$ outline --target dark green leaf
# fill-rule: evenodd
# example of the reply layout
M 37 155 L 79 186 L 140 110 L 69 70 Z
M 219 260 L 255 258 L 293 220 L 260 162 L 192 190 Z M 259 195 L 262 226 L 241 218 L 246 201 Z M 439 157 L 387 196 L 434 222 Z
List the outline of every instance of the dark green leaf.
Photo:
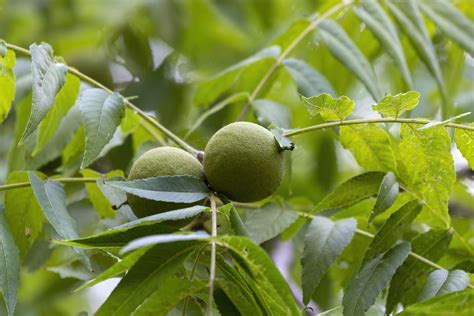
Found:
M 290 150 L 290 151 L 294 150 L 295 146 L 293 142 L 287 137 L 283 135 L 283 130 L 278 128 L 273 128 L 270 130 L 273 135 L 275 138 L 279 146 L 282 151 L 286 150 Z
M 15 64 L 15 52 L 6 49 L 6 46 L 0 42 L 0 47 L 3 47 L 5 50 L 5 54 L 0 57 L 0 117 L 0 124 L 4 121 L 8 114 L 12 105 L 15 95 L 15 75 L 13 71 L 13 68 Z
M 455 270 L 451 271 L 438 269 L 430 273 L 426 283 L 423 290 L 420 295 L 418 301 L 423 301 L 431 298 L 437 296 L 453 292 L 461 291 L 465 289 L 470 283 L 470 279 L 468 275 L 465 271 L 459 270 Z
M 299 93 L 306 97 L 308 97 L 325 93 L 329 94 L 332 96 L 337 96 L 334 89 L 324 76 L 315 69 L 309 64 L 301 60 L 295 59 L 290 58 L 283 61 L 284 65 L 295 81 L 297 85 Z
M 232 203 L 229 216 L 232 229 L 237 233 L 235 234 L 242 236 L 249 237 L 249 233 L 246 228 L 239 214 L 235 208 L 233 204 Z
M 346 96 L 342 96 L 338 98 L 333 98 L 330 94 L 325 93 L 307 98 L 303 95 L 302 98 L 307 107 L 308 111 L 312 117 L 318 114 L 320 114 L 324 121 L 331 120 L 336 120 L 343 121 L 348 115 L 352 113 L 354 106 L 354 101 Z
M 378 193 L 376 202 L 369 218 L 368 223 L 370 224 L 374 218 L 384 212 L 391 207 L 397 197 L 399 190 L 399 185 L 397 181 L 396 177 L 392 172 L 388 172 L 385 176 L 382 182 Z
M 419 101 L 420 93 L 415 91 L 410 91 L 405 93 L 401 93 L 393 96 L 389 95 L 385 96 L 378 104 L 373 106 L 372 108 L 379 113 L 387 117 L 392 117 L 397 118 L 406 111 L 414 108 L 418 105 Z

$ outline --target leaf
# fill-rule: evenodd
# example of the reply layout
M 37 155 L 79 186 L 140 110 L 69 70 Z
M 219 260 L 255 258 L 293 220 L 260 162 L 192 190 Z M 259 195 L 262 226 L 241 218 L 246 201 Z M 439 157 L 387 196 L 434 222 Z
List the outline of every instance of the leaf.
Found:
M 433 218 L 439 226 L 449 227 L 450 219 L 448 212 L 448 202 L 450 194 L 456 178 L 453 159 L 451 155 L 451 141 L 449 135 L 445 129 L 441 126 L 423 130 L 418 130 L 410 124 L 402 124 L 401 131 L 400 153 L 405 171 L 403 179 L 408 185 L 410 192 L 417 194 L 420 200 L 424 200 L 427 207 Z
M 435 297 L 425 301 L 407 307 L 403 312 L 397 315 L 404 316 L 440 315 L 449 316 L 471 316 L 474 311 L 472 302 L 474 301 L 474 289 L 468 289 L 463 291 L 451 293 Z
M 381 5 L 376 1 L 370 1 L 366 0 L 360 2 L 360 7 L 354 7 L 353 9 L 358 17 L 369 29 L 374 35 L 387 53 L 393 60 L 402 75 L 403 79 L 408 86 L 412 87 L 413 83 L 403 50 L 397 31 Z
M 202 231 L 196 231 L 198 232 L 188 233 L 166 234 L 146 236 L 132 241 L 126 245 L 122 248 L 121 253 L 122 254 L 141 248 L 158 244 L 168 243 L 172 243 L 180 241 L 184 241 L 201 240 L 210 239 L 209 233 Z
M 0 123 L 2 123 L 6 118 L 9 112 L 13 102 L 15 95 L 15 75 L 13 71 L 13 67 L 15 66 L 15 53 L 11 50 L 7 50 L 4 42 L 0 41 L 0 47 L 5 50 L 5 54 L 0 55 L 0 114 Z
M 61 156 L 62 160 L 62 169 L 72 165 L 77 164 L 78 168 L 82 158 L 85 148 L 85 143 L 86 133 L 83 124 L 81 124 L 73 136 L 64 149 Z
M 321 280 L 331 266 L 353 238 L 357 225 L 355 219 L 345 219 L 334 222 L 328 218 L 316 216 L 308 227 L 305 236 L 303 253 L 301 258 L 302 272 L 303 301 L 306 306 L 312 297 Z
M 278 144 L 281 151 L 289 150 L 290 151 L 294 150 L 295 146 L 295 145 L 291 140 L 291 139 L 283 135 L 284 131 L 276 126 L 276 128 L 272 128 L 270 131 L 273 135 Z
M 401 301 L 406 294 L 407 290 L 414 286 L 420 278 L 427 272 L 431 270 L 431 266 L 413 257 L 409 257 L 397 271 L 391 281 L 386 303 L 386 313 L 388 314 L 393 311 L 397 303 Z M 448 247 L 452 237 L 452 233 L 448 230 L 431 230 L 414 238 L 412 242 L 412 252 L 434 262 L 437 262 L 445 252 Z
M 53 50 L 48 44 L 43 43 L 39 45 L 35 44 L 30 45 L 30 50 L 32 61 L 31 65 L 32 71 L 33 90 L 31 114 L 19 144 L 21 145 L 27 137 L 31 135 L 37 128 L 40 123 L 45 117 L 54 103 L 57 95 L 66 80 L 67 66 L 63 64 L 55 62 L 53 58 Z
M 77 239 L 79 236 L 77 224 L 67 211 L 65 192 L 61 183 L 51 180 L 46 180 L 44 181 L 33 172 L 28 173 L 32 189 L 37 200 L 46 218 L 61 238 L 68 239 Z M 79 249 L 74 249 L 82 258 L 87 267 L 92 270 L 91 264 L 89 259 L 83 251 Z
M 399 185 L 397 181 L 396 177 L 392 172 L 388 172 L 385 176 L 380 186 L 379 191 L 377 195 L 377 199 L 368 221 L 369 225 L 375 217 L 381 214 L 391 207 L 396 199 L 399 192 Z
M 317 116 L 315 115 L 320 114 L 323 120 L 336 120 L 343 121 L 348 115 L 352 113 L 354 106 L 354 101 L 346 96 L 342 96 L 338 98 L 334 98 L 328 94 L 324 93 L 317 96 L 313 96 L 308 98 L 302 96 L 302 101 L 306 104 L 308 111 L 312 117 Z
M 374 304 L 377 297 L 384 288 L 389 284 L 390 280 L 399 266 L 405 261 L 410 251 L 410 244 L 406 242 L 402 242 L 386 252 L 381 254 L 364 265 L 360 271 L 350 279 L 344 294 L 343 301 L 344 310 L 343 314 L 352 316 L 365 315 L 365 312 Z
M 385 96 L 377 105 L 371 106 L 374 110 L 387 117 L 392 117 L 397 118 L 401 115 L 406 111 L 414 108 L 418 105 L 419 101 L 420 93 L 415 91 L 410 91 L 405 93 L 401 93 L 394 96 L 390 95 Z
M 32 154 L 33 156 L 40 151 L 52 138 L 57 131 L 62 119 L 75 103 L 79 92 L 80 81 L 78 77 L 68 73 L 66 76 L 65 83 L 59 91 L 56 97 L 54 104 L 39 125 L 39 130 L 35 147 Z
M 369 197 L 377 194 L 379 188 L 384 176 L 384 173 L 378 172 L 367 172 L 354 177 L 342 183 L 325 196 L 315 207 L 314 211 L 322 211 L 320 210 L 339 208 L 349 206 Z
M 438 269 L 430 273 L 426 283 L 423 290 L 420 295 L 418 301 L 422 301 L 441 295 L 445 294 L 464 290 L 469 284 L 470 280 L 468 275 L 465 271 L 461 270 L 455 270 L 451 271 Z
M 296 40 L 305 29 L 309 26 L 311 22 L 309 19 L 303 18 L 304 19 L 299 19 L 295 21 L 287 28 L 285 32 L 278 37 L 272 44 L 277 45 L 282 48 L 281 49 L 282 51 L 286 50 L 290 46 L 292 42 Z
M 17 293 L 20 281 L 20 261 L 19 250 L 15 243 L 4 215 L 3 207 L 0 203 L 0 289 L 3 295 L 3 299 L 7 308 L 8 315 L 14 315 L 17 298 Z
M 256 243 L 260 244 L 275 237 L 279 234 L 295 221 L 299 217 L 298 213 L 281 206 L 274 203 L 270 203 L 260 208 L 248 210 L 246 219 L 245 220 L 245 226 L 250 238 Z
M 454 140 L 455 138 L 456 145 L 462 154 L 464 158 L 468 161 L 468 163 L 472 170 L 474 170 L 474 131 L 470 131 L 461 129 L 455 129 Z M 470 125 L 474 127 L 474 122 Z
M 472 56 L 474 56 L 474 44 L 472 40 L 472 35 L 474 32 L 474 23 L 465 15 L 453 5 L 449 2 L 445 1 L 425 1 L 420 1 L 420 7 L 425 15 L 429 17 L 443 33 L 452 39 Z
M 290 74 L 295 81 L 298 88 L 298 92 L 304 96 L 308 97 L 325 93 L 329 94 L 335 97 L 336 93 L 334 89 L 325 77 L 319 72 L 315 69 L 309 64 L 301 60 L 289 58 L 284 60 L 283 63 Z
M 328 47 L 333 56 L 348 68 L 364 85 L 372 96 L 375 101 L 380 100 L 382 96 L 373 67 L 353 42 L 341 26 L 333 20 L 324 20 L 319 25 L 319 31 L 318 35 Z
M 86 144 L 84 156 L 82 163 L 81 168 L 85 168 L 93 162 L 101 152 L 105 145 L 110 141 L 121 121 L 125 112 L 125 107 L 122 97 L 116 93 L 112 94 L 100 89 L 88 89 L 81 93 L 79 100 L 79 106 L 86 131 Z
M 162 176 L 157 177 L 128 181 L 107 181 L 106 184 L 112 187 L 140 197 L 152 200 L 179 203 L 191 203 L 199 201 L 207 197 L 209 190 L 206 184 L 200 179 L 190 176 Z
M 35 198 L 31 187 L 26 187 L 5 191 L 5 217 L 16 245 L 18 246 L 20 253 L 20 259 L 23 260 L 43 229 L 44 217 L 41 209 Z M 12 172 L 8 175 L 7 184 L 11 184 L 25 182 L 29 181 L 27 172 Z
M 417 200 L 413 200 L 403 205 L 399 210 L 392 214 L 372 240 L 364 256 L 363 263 L 368 261 L 391 248 L 403 235 L 405 231 L 421 211 L 421 206 Z
M 351 150 L 359 164 L 365 169 L 369 171 L 396 171 L 396 166 L 395 159 L 390 140 L 390 137 L 386 131 L 376 124 L 371 123 L 367 124 L 343 125 L 340 129 L 340 141 L 344 148 Z
M 234 230 L 236 234 L 242 236 L 249 237 L 249 233 L 246 228 L 239 214 L 235 208 L 234 204 L 232 203 L 231 205 L 229 217 L 232 229 Z M 226 201 L 225 203 L 231 203 L 230 201 Z
M 256 117 L 259 123 L 267 127 L 273 124 L 278 127 L 285 128 L 291 128 L 291 114 L 288 109 L 284 106 L 271 100 L 263 99 L 259 99 L 254 101 L 252 106 Z

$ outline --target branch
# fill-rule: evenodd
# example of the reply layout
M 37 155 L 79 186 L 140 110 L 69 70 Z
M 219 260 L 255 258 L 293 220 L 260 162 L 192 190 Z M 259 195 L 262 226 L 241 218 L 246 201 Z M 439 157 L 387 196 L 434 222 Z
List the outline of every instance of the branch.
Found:
M 343 0 L 338 4 L 332 7 L 327 11 L 323 14 L 311 22 L 288 46 L 279 56 L 271 67 L 257 85 L 251 94 L 248 101 L 239 116 L 239 120 L 242 120 L 249 108 L 251 104 L 256 98 L 264 86 L 281 64 L 283 61 L 300 42 L 310 33 L 325 19 L 329 17 L 345 7 L 351 5 L 354 0 Z
M 283 133 L 283 135 L 289 137 L 318 130 L 337 126 L 348 125 L 360 124 L 373 123 L 398 123 L 421 124 L 426 124 L 432 122 L 428 119 L 422 119 L 400 118 L 377 118 L 375 119 L 358 119 L 332 122 L 315 125 L 298 129 L 289 130 Z M 474 126 L 452 123 L 445 123 L 444 126 L 450 127 L 472 131 L 474 131 Z
M 211 255 L 210 268 L 209 287 L 208 310 L 208 315 L 211 316 L 213 315 L 213 299 L 214 285 L 216 265 L 216 246 L 215 237 L 217 237 L 217 214 L 216 197 L 211 192 L 210 196 L 211 210 L 212 217 L 211 218 L 212 228 L 211 235 L 213 239 L 211 242 Z
M 151 116 L 147 114 L 131 102 L 125 97 L 121 96 L 123 100 L 124 104 L 140 116 L 149 123 L 162 132 L 169 138 L 175 142 L 178 145 L 193 155 L 196 156 L 199 151 L 195 149 L 176 135 L 169 130 L 157 121 Z M 73 74 L 80 78 L 80 79 L 106 91 L 111 94 L 115 92 L 112 90 L 90 77 L 84 74 L 75 68 L 68 66 L 67 68 L 69 73 Z M 8 43 L 6 43 L 7 48 L 19 52 L 28 56 L 31 56 L 31 54 L 27 49 Z
M 66 183 L 94 183 L 96 182 L 98 178 L 69 178 L 63 177 L 65 178 L 48 178 L 48 180 L 59 181 L 57 182 Z M 0 191 L 15 189 L 27 187 L 31 185 L 30 182 L 21 182 L 19 183 L 0 185 Z

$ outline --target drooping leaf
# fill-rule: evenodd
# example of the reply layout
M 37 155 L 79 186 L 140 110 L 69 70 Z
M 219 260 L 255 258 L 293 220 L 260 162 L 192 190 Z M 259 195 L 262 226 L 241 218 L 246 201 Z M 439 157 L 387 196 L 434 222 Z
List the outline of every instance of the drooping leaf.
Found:
M 389 56 L 392 58 L 398 69 L 401 73 L 404 81 L 410 87 L 414 86 L 399 37 L 395 27 L 385 12 L 382 6 L 376 1 L 365 0 L 360 2 L 360 7 L 356 7 L 353 9 L 356 14 L 365 24 L 375 36 Z
M 421 316 L 434 315 L 457 316 L 471 316 L 474 311 L 473 305 L 474 299 L 474 289 L 465 289 L 467 290 L 447 294 L 440 296 L 434 297 L 428 300 L 409 306 L 398 315 L 403 316 Z
M 226 207 L 226 205 L 229 205 L 229 221 L 231 225 L 232 228 L 236 234 L 242 236 L 249 237 L 249 233 L 246 228 L 244 224 L 242 219 L 236 209 L 233 203 L 226 197 L 222 195 L 219 195 L 219 197 L 225 205 L 222 207 L 219 209 L 221 210 Z
M 441 295 L 445 294 L 464 290 L 469 284 L 470 280 L 468 275 L 465 271 L 461 270 L 455 270 L 451 271 L 438 269 L 430 273 L 426 283 L 423 290 L 420 295 L 418 301 L 422 301 Z
M 270 131 L 273 135 L 278 144 L 281 151 L 287 150 L 291 151 L 295 149 L 295 144 L 292 142 L 290 138 L 285 136 L 284 133 L 283 129 L 281 129 L 277 127 L 273 127 Z
M 364 265 L 358 273 L 352 277 L 347 286 L 343 299 L 344 315 L 357 316 L 363 316 L 368 309 L 374 304 L 377 297 L 384 288 L 389 284 L 390 280 L 399 266 L 405 261 L 410 251 L 410 244 L 406 242 L 402 242 L 368 262 Z
M 391 248 L 402 236 L 404 232 L 409 226 L 419 213 L 421 210 L 421 206 L 418 201 L 414 200 L 405 204 L 396 212 L 391 215 L 391 216 L 377 233 L 365 253 L 363 263 L 368 261 Z
M 414 108 L 418 105 L 419 101 L 420 93 L 415 91 L 410 91 L 405 93 L 401 93 L 394 96 L 390 95 L 385 96 L 378 104 L 372 107 L 374 110 L 387 117 L 392 117 L 397 118 L 406 111 Z
M 369 123 L 371 124 L 365 124 L 345 125 L 340 127 L 340 140 L 342 145 L 353 153 L 358 163 L 365 169 L 369 171 L 396 171 L 396 166 L 395 159 L 390 140 L 390 137 L 386 131 L 377 124 Z
M 295 81 L 297 85 L 299 93 L 306 97 L 308 97 L 325 93 L 329 94 L 334 97 L 336 96 L 335 90 L 323 75 L 315 69 L 309 64 L 301 60 L 297 59 L 290 58 L 284 60 L 283 63 L 288 71 Z
M 302 278 L 303 300 L 304 304 L 308 304 L 321 280 L 329 268 L 335 261 L 352 239 L 356 230 L 357 224 L 354 219 L 345 219 L 334 222 L 327 218 L 318 216 L 313 219 L 306 232 L 304 244 L 305 244 L 301 260 L 302 270 Z
M 53 50 L 48 44 L 43 43 L 39 45 L 33 43 L 30 47 L 32 61 L 31 65 L 32 71 L 33 90 L 31 114 L 20 142 L 20 144 L 35 131 L 40 123 L 45 117 L 55 102 L 56 96 L 66 81 L 67 66 L 60 63 L 56 63 L 53 57 Z
M 312 117 L 318 114 L 320 114 L 325 121 L 330 120 L 336 120 L 343 121 L 348 115 L 352 113 L 354 106 L 354 101 L 346 96 L 342 96 L 338 98 L 333 98 L 330 94 L 325 93 L 307 98 L 302 95 L 302 99 L 307 107 L 308 111 Z
M 65 83 L 59 91 L 57 95 L 53 106 L 44 118 L 39 125 L 39 130 L 35 147 L 32 154 L 34 155 L 40 151 L 52 138 L 57 131 L 58 128 L 62 119 L 73 105 L 75 104 L 79 91 L 80 82 L 79 78 L 71 74 L 66 75 Z
M 470 131 L 461 129 L 456 129 L 454 137 L 456 145 L 462 154 L 464 158 L 468 161 L 468 163 L 472 170 L 474 170 L 474 131 Z M 474 127 L 474 123 L 470 125 Z
M 328 47 L 331 53 L 355 75 L 363 84 L 369 92 L 375 101 L 379 101 L 382 96 L 374 70 L 372 66 L 366 58 L 357 47 L 341 26 L 336 22 L 332 20 L 325 20 L 319 24 L 319 36 Z
M 118 93 L 111 94 L 101 89 L 87 89 L 80 95 L 79 102 L 79 106 L 86 131 L 86 144 L 84 156 L 82 163 L 81 168 L 85 168 L 93 162 L 101 152 L 106 144 L 112 139 L 116 129 L 119 125 L 124 114 L 125 108 L 122 97 Z
M 202 231 L 196 231 L 198 232 L 186 233 L 166 234 L 156 235 L 152 235 L 140 238 L 132 241 L 123 247 L 121 251 L 122 254 L 138 249 L 145 247 L 152 246 L 157 244 L 170 243 L 181 241 L 206 240 L 210 238 L 209 233 Z
M 0 45 L 4 50 L 6 54 L 0 54 L 0 115 L 0 124 L 4 121 L 8 114 L 12 105 L 15 95 L 15 75 L 13 71 L 13 67 L 15 66 L 15 54 L 12 50 L 7 50 L 4 42 L 0 41 Z
M 270 203 L 260 208 L 250 210 L 247 214 L 245 221 L 245 226 L 250 238 L 258 244 L 262 243 L 275 237 L 295 221 L 298 217 L 298 213 L 281 206 L 274 203 Z
M 260 123 L 261 124 L 268 127 L 272 124 L 281 128 L 291 128 L 291 114 L 288 109 L 284 106 L 271 100 L 263 99 L 258 99 L 253 102 L 253 108 L 255 116 Z
M 19 250 L 15 243 L 4 215 L 3 207 L 0 203 L 0 290 L 3 295 L 3 299 L 7 308 L 8 315 L 10 316 L 14 315 L 17 298 L 17 293 L 20 281 L 20 259 Z
M 432 269 L 432 267 L 421 261 L 410 256 L 398 270 L 393 277 L 390 284 L 386 305 L 386 312 L 387 314 L 393 311 L 397 303 L 401 301 L 407 294 L 407 290 L 414 286 L 418 282 L 423 279 L 423 275 Z M 445 252 L 448 247 L 452 237 L 452 232 L 448 230 L 431 230 L 414 238 L 411 243 L 413 252 L 425 258 L 434 262 L 437 262 Z M 418 297 L 419 293 L 416 293 L 417 297 L 412 298 L 414 302 Z
M 384 177 L 384 173 L 380 172 L 367 172 L 349 179 L 338 186 L 323 198 L 315 207 L 314 211 L 321 211 L 321 210 L 338 208 L 351 205 L 376 194 Z
M 449 227 L 450 220 L 447 203 L 456 178 L 453 159 L 451 155 L 451 141 L 449 135 L 445 129 L 441 126 L 423 130 L 418 130 L 410 124 L 403 124 L 401 128 L 401 132 L 400 153 L 405 171 L 403 179 L 408 185 L 410 191 L 416 193 L 419 199 L 424 200 L 428 210 L 433 217 L 433 222 L 440 226 Z
M 399 185 L 397 181 L 396 177 L 392 172 L 388 172 L 385 176 L 380 187 L 379 191 L 377 195 L 377 199 L 368 221 L 368 224 L 370 224 L 374 218 L 384 212 L 391 207 L 397 197 L 399 190 Z

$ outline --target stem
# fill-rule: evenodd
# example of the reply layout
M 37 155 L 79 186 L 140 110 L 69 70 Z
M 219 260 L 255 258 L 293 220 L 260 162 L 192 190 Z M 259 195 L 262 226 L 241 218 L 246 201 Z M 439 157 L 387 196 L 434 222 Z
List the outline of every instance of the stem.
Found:
M 59 181 L 57 182 L 68 183 L 94 183 L 96 182 L 98 178 L 50 178 L 47 180 Z M 21 183 L 8 184 L 4 185 L 0 185 L 0 191 L 15 189 L 27 187 L 31 185 L 30 182 L 19 182 Z
M 351 4 L 354 0 L 343 0 L 338 4 L 334 6 L 317 18 L 310 23 L 288 46 L 279 56 L 271 67 L 257 85 L 251 94 L 248 101 L 239 116 L 239 120 L 242 120 L 246 114 L 251 104 L 256 98 L 263 88 L 264 86 L 281 64 L 283 61 L 300 42 L 310 33 L 325 19 L 329 17 L 337 12 L 343 8 Z
M 358 119 L 341 121 L 337 121 L 315 125 L 298 129 L 289 130 L 283 133 L 283 135 L 289 137 L 318 130 L 337 126 L 348 125 L 360 124 L 373 123 L 402 123 L 421 124 L 425 124 L 431 122 L 429 119 L 422 119 L 400 118 L 378 118 L 374 119 Z M 472 131 L 474 131 L 474 126 L 452 123 L 446 123 L 445 126 L 450 127 Z
M 215 237 L 217 237 L 217 216 L 216 197 L 212 193 L 210 194 L 211 212 L 212 216 L 211 217 L 212 229 L 211 234 L 212 238 L 211 245 L 211 255 L 210 268 L 209 287 L 208 310 L 208 315 L 211 316 L 213 315 L 213 307 L 212 309 L 213 302 L 214 282 L 215 278 L 216 260 L 216 246 Z
M 131 102 L 126 98 L 120 95 L 122 97 L 124 104 L 140 116 L 149 123 L 162 132 L 169 138 L 175 142 L 178 145 L 193 155 L 196 156 L 199 151 L 198 151 L 184 141 L 161 124 L 152 117 L 147 114 Z M 68 66 L 67 68 L 69 73 L 74 74 L 82 80 L 102 89 L 111 94 L 115 92 L 113 91 L 94 79 L 84 74 L 75 68 Z M 27 50 L 21 47 L 8 43 L 6 44 L 7 48 L 8 48 L 26 55 L 31 56 L 31 53 Z

